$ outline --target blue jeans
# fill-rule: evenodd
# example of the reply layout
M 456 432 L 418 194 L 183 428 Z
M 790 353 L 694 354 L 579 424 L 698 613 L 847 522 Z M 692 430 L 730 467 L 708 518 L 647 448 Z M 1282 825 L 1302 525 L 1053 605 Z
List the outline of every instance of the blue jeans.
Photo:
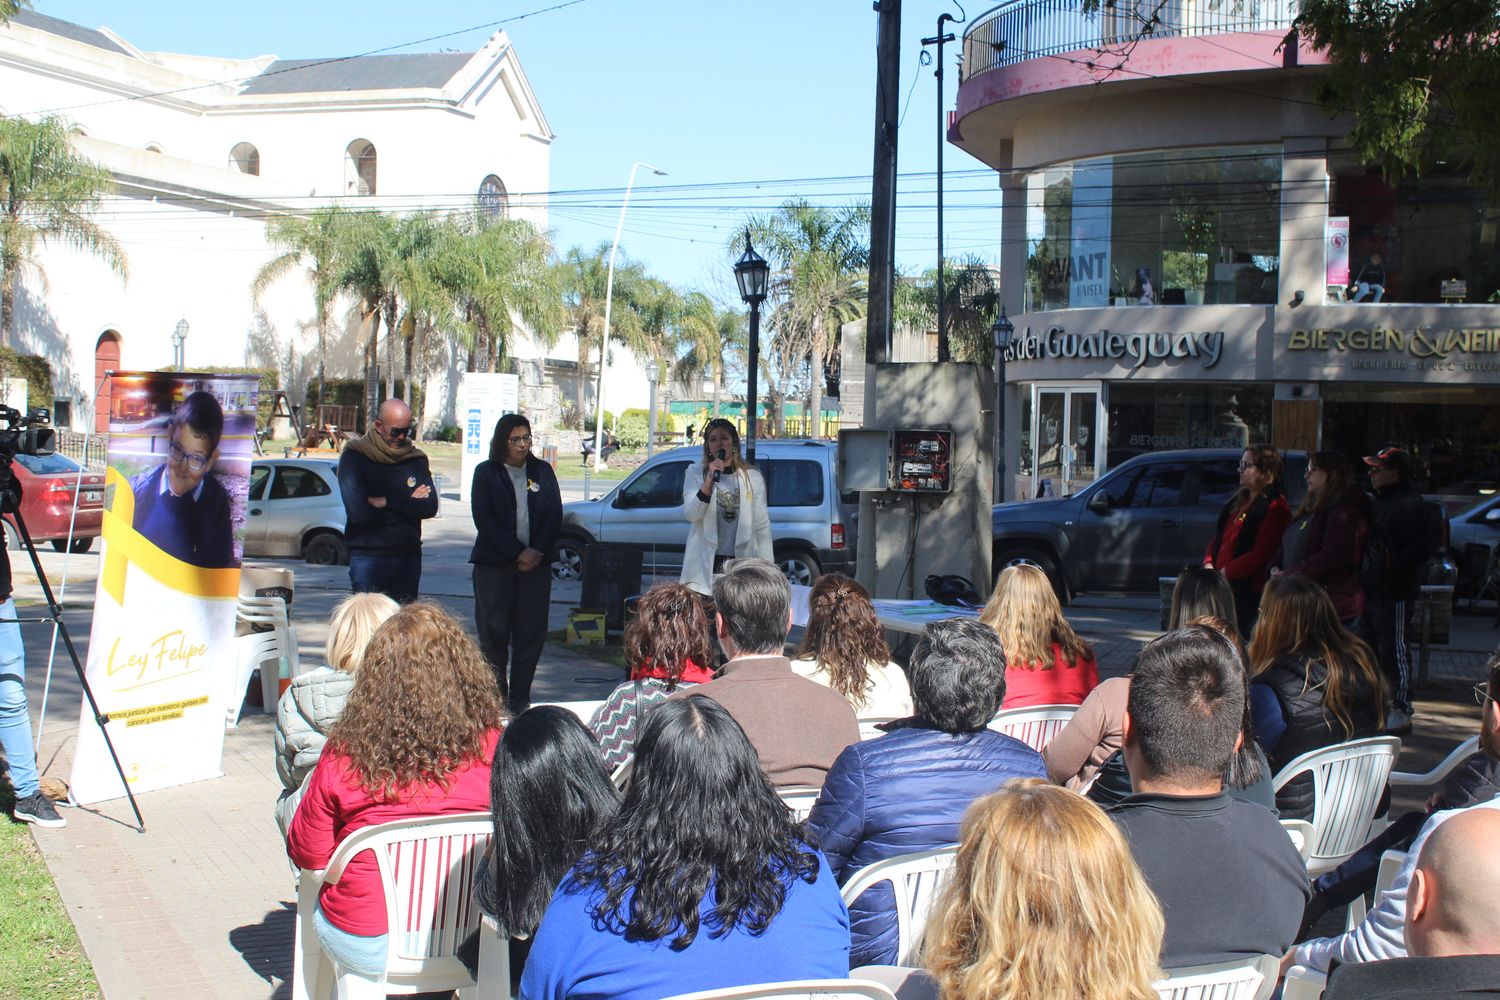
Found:
M 313 920 L 316 934 L 325 951 L 341 966 L 346 970 L 370 977 L 380 975 L 385 971 L 388 955 L 388 935 L 366 936 L 353 934 L 337 927 L 326 919 L 319 904 L 314 911 Z
M 19 624 L 14 621 L 16 610 L 13 598 L 0 602 L 0 619 L 12 619 L 0 623 L 0 748 L 4 752 L 15 794 L 19 800 L 38 791 L 38 779 L 25 685 L 25 657 Z
M 353 593 L 376 592 L 382 593 L 402 604 L 407 604 L 417 600 L 422 566 L 421 553 L 413 556 L 392 556 L 355 553 L 350 553 L 349 572 Z

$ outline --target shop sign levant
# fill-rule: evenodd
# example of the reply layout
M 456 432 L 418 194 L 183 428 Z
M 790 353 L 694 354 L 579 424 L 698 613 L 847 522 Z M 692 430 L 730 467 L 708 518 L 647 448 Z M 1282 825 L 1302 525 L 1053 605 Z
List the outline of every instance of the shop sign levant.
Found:
M 1287 350 L 1294 351 L 1355 354 L 1350 365 L 1356 369 L 1405 369 L 1459 371 L 1500 371 L 1500 328 L 1429 330 L 1419 325 L 1410 331 L 1376 327 L 1368 329 L 1317 328 L 1292 330 L 1287 341 Z
M 1080 334 L 1069 333 L 1061 326 L 1051 326 L 1042 334 L 1033 334 L 1030 328 L 1012 341 L 1004 354 L 1007 362 L 1047 359 L 1086 359 L 1129 360 L 1134 368 L 1171 359 L 1200 359 L 1204 369 L 1217 365 L 1222 353 L 1224 334 L 1223 330 L 1196 332 L 1139 332 L 1123 333 L 1104 330 Z

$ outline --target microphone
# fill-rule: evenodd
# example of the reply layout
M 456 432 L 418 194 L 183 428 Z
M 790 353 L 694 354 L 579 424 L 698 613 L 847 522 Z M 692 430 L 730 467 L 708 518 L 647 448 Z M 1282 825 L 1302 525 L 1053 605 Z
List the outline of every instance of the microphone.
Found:
M 715 456 L 720 462 L 726 459 L 726 449 L 720 449 Z M 720 481 L 722 470 L 715 470 L 712 477 L 714 482 L 716 483 Z

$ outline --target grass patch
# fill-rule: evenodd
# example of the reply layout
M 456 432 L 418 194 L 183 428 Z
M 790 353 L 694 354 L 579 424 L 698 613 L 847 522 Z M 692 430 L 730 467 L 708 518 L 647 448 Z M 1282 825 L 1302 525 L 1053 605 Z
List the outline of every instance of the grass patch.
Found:
M 43 859 L 26 827 L 0 816 L 0 996 L 11 998 L 101 998 L 99 986 Z

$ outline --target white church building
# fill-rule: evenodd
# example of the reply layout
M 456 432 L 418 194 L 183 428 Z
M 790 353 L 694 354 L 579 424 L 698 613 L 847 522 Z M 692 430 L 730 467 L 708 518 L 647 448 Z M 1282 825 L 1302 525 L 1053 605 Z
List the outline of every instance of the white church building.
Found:
M 249 365 L 275 368 L 295 403 L 318 368 L 312 296 L 304 277 L 288 276 L 255 303 L 250 293 L 254 276 L 275 254 L 265 240 L 265 219 L 336 203 L 402 214 L 423 208 L 464 210 L 478 203 L 546 227 L 552 133 L 506 33 L 497 31 L 477 52 L 378 55 L 320 60 L 238 59 L 144 51 L 107 29 L 91 29 L 26 10 L 0 28 L 0 114 L 32 118 L 55 112 L 78 124 L 77 150 L 110 170 L 118 186 L 95 220 L 119 241 L 128 257 L 129 279 L 123 282 L 98 258 L 52 246 L 41 255 L 47 281 L 25 272 L 17 296 L 16 350 L 48 357 L 54 371 L 57 423 L 77 429 L 102 421 L 108 410 L 96 396 L 105 370 L 150 370 L 173 364 L 173 331 L 186 319 L 185 364 L 191 369 Z M 327 365 L 329 377 L 361 377 L 364 341 L 356 307 L 337 302 Z M 450 343 L 428 384 L 427 426 L 452 420 L 464 355 Z M 525 342 L 511 345 L 527 382 L 542 382 L 547 356 L 576 360 L 576 345 L 566 336 L 550 351 Z

